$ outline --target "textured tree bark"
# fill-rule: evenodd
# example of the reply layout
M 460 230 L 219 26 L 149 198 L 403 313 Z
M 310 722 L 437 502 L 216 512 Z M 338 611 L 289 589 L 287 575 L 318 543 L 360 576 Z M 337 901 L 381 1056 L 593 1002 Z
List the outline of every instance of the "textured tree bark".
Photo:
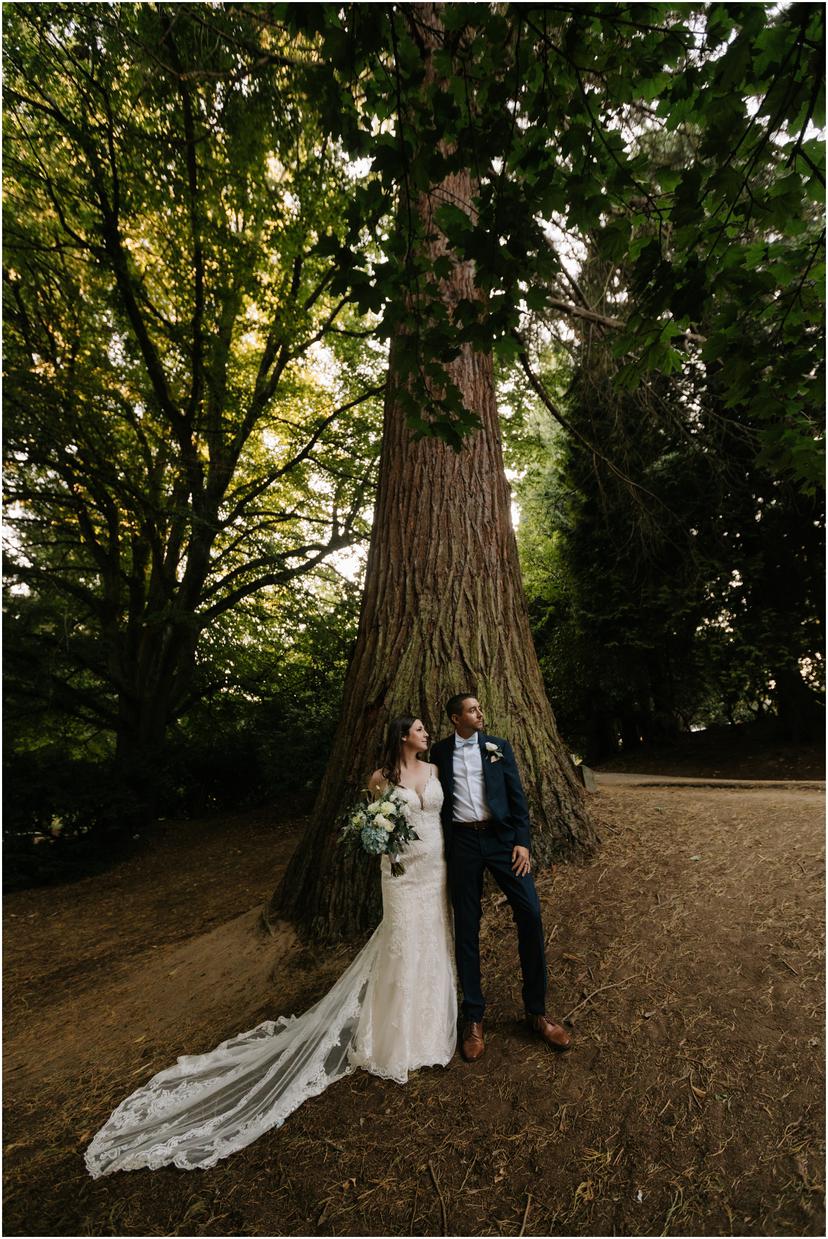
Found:
M 597 841 L 571 758 L 559 739 L 534 649 L 511 519 L 510 487 L 504 472 L 491 354 L 465 349 L 446 369 L 482 422 L 458 453 L 435 437 L 414 442 L 396 398 L 401 386 L 395 372 L 395 340 L 391 341 L 380 474 L 357 643 L 347 676 L 342 719 L 306 835 L 272 903 L 272 911 L 296 918 L 313 936 L 324 939 L 350 935 L 376 923 L 380 909 L 376 860 L 343 856 L 335 841 L 338 820 L 380 761 L 387 724 L 395 716 L 407 713 L 422 719 L 433 741 L 452 730 L 444 709 L 448 697 L 459 691 L 475 693 L 484 709 L 486 731 L 505 736 L 513 744 L 530 807 L 535 862 L 587 853 Z M 450 176 L 415 204 L 438 252 L 446 252 L 446 243 L 430 215 L 444 199 L 471 209 L 473 182 L 468 172 Z M 447 304 L 480 297 L 471 263 L 457 263 L 443 287 Z M 410 9 L 425 16 L 421 31 L 426 56 L 439 30 L 438 5 L 412 5 Z

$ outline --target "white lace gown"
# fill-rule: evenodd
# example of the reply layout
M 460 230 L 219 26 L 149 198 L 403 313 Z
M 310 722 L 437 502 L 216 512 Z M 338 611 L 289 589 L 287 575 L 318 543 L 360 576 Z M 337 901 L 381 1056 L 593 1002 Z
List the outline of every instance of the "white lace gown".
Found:
M 399 788 L 412 806 L 411 822 L 420 838 L 410 843 L 402 859 L 406 873 L 392 878 L 388 857 L 382 857 L 383 919 L 365 946 L 326 995 L 302 1015 L 269 1020 L 232 1037 L 205 1054 L 179 1057 L 175 1065 L 160 1072 L 121 1102 L 85 1150 L 85 1164 L 94 1178 L 117 1171 L 173 1165 L 183 1169 L 206 1169 L 284 1121 L 302 1102 L 358 1068 L 403 1084 L 409 1072 L 428 1065 L 447 1065 L 454 1053 L 457 1033 L 457 994 L 449 898 L 440 816 L 443 794 L 439 780 L 431 774 L 421 799 L 413 789 Z

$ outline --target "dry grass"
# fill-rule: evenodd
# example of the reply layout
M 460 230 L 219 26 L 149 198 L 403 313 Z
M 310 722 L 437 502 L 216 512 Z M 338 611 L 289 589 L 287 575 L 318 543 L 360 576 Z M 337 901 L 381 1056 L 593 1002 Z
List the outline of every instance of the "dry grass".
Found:
M 594 800 L 605 842 L 596 860 L 581 868 L 559 867 L 540 876 L 550 968 L 550 1012 L 570 1020 L 576 1043 L 569 1055 L 553 1055 L 520 1025 L 520 981 L 511 915 L 496 889 L 487 890 L 482 947 L 488 1002 L 487 1051 L 480 1063 L 419 1072 L 405 1088 L 358 1072 L 304 1105 L 287 1123 L 208 1172 L 136 1171 L 93 1182 L 85 1173 L 81 1153 L 92 1134 L 125 1093 L 182 1052 L 204 1051 L 238 1028 L 306 1005 L 325 990 L 356 946 L 317 959 L 286 936 L 279 945 L 255 934 L 251 895 L 266 896 L 288 849 L 259 819 L 238 819 L 210 836 L 187 826 L 148 876 L 127 867 L 117 876 L 132 913 L 133 934 L 108 931 L 112 880 L 107 874 L 55 893 L 20 892 L 7 899 L 7 986 L 12 999 L 6 1053 L 6 1234 L 101 1235 L 532 1235 L 823 1235 L 823 1117 L 822 794 L 815 790 L 648 788 L 601 790 Z M 192 886 L 184 907 L 175 905 L 182 872 Z M 201 951 L 208 982 L 198 987 L 193 972 Z M 213 919 L 220 870 L 223 924 Z

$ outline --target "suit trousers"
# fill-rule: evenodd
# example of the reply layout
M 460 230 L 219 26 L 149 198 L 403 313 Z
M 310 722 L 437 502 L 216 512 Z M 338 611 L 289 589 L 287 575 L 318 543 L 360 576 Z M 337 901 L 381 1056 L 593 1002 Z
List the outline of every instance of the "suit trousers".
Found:
M 463 993 L 462 1014 L 465 1020 L 482 1021 L 485 1005 L 481 984 L 479 937 L 484 871 L 488 869 L 509 902 L 518 931 L 518 947 L 523 981 L 522 992 L 525 1010 L 534 1014 L 544 1014 L 547 976 L 540 904 L 531 873 L 519 879 L 511 869 L 512 845 L 503 841 L 495 830 L 478 831 L 471 828 L 453 825 L 448 859 L 448 874 L 454 913 L 455 947 L 458 976 Z

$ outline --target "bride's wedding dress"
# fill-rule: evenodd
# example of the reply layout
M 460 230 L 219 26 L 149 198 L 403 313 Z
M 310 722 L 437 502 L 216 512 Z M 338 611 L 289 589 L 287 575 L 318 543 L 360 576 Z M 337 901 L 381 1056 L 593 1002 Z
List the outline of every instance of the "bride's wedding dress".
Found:
M 171 1164 L 184 1169 L 207 1168 L 279 1124 L 303 1102 L 358 1068 L 404 1084 L 409 1071 L 428 1065 L 447 1065 L 455 1050 L 457 1002 L 450 910 L 440 813 L 444 792 L 432 772 L 421 798 L 414 789 L 399 788 L 412 806 L 411 822 L 420 838 L 411 842 L 402 858 L 406 873 L 392 878 L 388 856 L 382 858 L 383 919 L 367 943 L 327 994 L 302 1015 L 268 1020 L 223 1042 L 207 1054 L 183 1056 L 121 1102 L 85 1150 L 85 1161 L 91 1176 Z

